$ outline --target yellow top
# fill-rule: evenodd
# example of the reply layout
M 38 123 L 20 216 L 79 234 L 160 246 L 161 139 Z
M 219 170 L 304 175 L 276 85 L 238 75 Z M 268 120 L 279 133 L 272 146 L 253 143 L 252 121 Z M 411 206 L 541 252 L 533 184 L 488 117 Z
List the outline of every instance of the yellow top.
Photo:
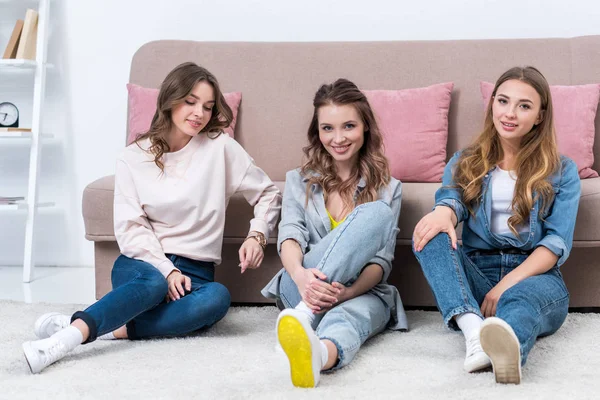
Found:
M 332 231 L 334 229 L 345 221 L 346 218 L 345 218 L 338 222 L 339 221 L 334 220 L 334 219 L 328 210 L 326 208 L 326 211 L 331 223 L 331 227 Z

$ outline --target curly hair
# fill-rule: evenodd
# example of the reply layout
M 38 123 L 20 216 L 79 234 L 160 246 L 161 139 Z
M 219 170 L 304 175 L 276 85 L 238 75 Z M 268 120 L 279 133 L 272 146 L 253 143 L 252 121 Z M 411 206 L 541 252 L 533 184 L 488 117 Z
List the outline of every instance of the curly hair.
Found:
M 316 93 L 313 101 L 314 111 L 307 135 L 309 144 L 303 148 L 305 161 L 301 169 L 302 175 L 308 177 L 309 183 L 307 187 L 307 202 L 311 184 L 316 183 L 324 189 L 326 201 L 328 193 L 338 192 L 344 204 L 344 209 L 352 209 L 357 205 L 377 200 L 381 188 L 389 184 L 390 180 L 390 171 L 388 161 L 384 155 L 382 135 L 378 127 L 374 113 L 366 97 L 355 84 L 346 79 L 338 79 L 334 83 L 322 85 Z M 359 151 L 358 161 L 347 180 L 343 180 L 338 176 L 333 157 L 329 154 L 321 142 L 319 136 L 318 110 L 325 105 L 350 105 L 355 108 L 364 125 L 364 143 Z M 356 188 L 361 178 L 365 181 L 365 188 L 355 197 Z
M 161 85 L 157 101 L 157 108 L 148 131 L 135 139 L 139 147 L 139 141 L 148 138 L 151 144 L 148 150 L 154 157 L 155 164 L 163 171 L 164 167 L 162 160 L 163 155 L 171 150 L 165 137 L 172 131 L 173 123 L 171 116 L 173 108 L 184 102 L 198 82 L 204 81 L 210 84 L 214 89 L 215 103 L 214 110 L 208 123 L 200 132 L 217 133 L 209 137 L 216 138 L 233 122 L 233 114 L 221 91 L 216 77 L 206 69 L 192 62 L 185 62 L 174 68 L 166 77 Z

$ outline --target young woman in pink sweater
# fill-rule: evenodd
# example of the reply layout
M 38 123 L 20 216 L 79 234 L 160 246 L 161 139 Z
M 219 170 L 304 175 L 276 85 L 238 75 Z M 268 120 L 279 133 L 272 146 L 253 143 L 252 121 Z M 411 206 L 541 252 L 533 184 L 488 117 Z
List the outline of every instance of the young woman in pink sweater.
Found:
M 238 251 L 242 270 L 260 267 L 266 242 L 279 217 L 281 198 L 279 190 L 238 143 L 222 131 L 233 121 L 233 115 L 222 94 L 216 79 L 208 70 L 189 62 L 180 65 L 168 74 L 161 86 L 156 111 L 149 131 L 124 150 L 118 159 L 115 178 L 114 218 L 115 234 L 121 253 L 114 265 L 111 278 L 113 290 L 87 309 L 70 316 L 54 313 L 45 314 L 35 323 L 35 333 L 39 340 L 23 343 L 23 350 L 32 372 L 37 373 L 63 357 L 80 344 L 92 342 L 98 338 L 141 339 L 155 337 L 179 336 L 211 326 L 225 316 L 230 304 L 230 295 L 225 286 L 214 281 L 214 266 L 220 263 L 226 206 L 233 193 L 241 193 L 254 208 L 255 218 L 250 221 L 249 235 Z

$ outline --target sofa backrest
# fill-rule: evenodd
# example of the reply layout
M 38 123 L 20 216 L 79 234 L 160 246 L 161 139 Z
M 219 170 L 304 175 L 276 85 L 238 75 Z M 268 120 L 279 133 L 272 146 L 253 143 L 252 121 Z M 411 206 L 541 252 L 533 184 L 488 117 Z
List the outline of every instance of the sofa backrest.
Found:
M 342 77 L 352 80 L 362 89 L 401 89 L 419 87 L 450 81 L 455 83 L 449 117 L 448 158 L 457 150 L 466 146 L 482 127 L 483 109 L 479 87 L 480 80 L 493 82 L 508 68 L 518 65 L 533 65 L 540 69 L 551 85 L 563 85 L 600 83 L 600 35 L 566 39 L 530 39 L 437 41 L 248 43 L 244 42 L 205 42 L 164 40 L 147 43 L 136 52 L 132 61 L 130 82 L 147 87 L 158 87 L 168 72 L 178 64 L 187 61 L 193 61 L 205 67 L 216 75 L 224 92 L 242 91 L 242 99 L 236 130 L 236 138 L 273 180 L 285 180 L 285 171 L 298 167 L 302 160 L 302 147 L 306 145 L 306 131 L 312 115 L 312 100 L 315 92 L 320 85 Z M 597 112 L 594 169 L 600 172 L 600 116 Z

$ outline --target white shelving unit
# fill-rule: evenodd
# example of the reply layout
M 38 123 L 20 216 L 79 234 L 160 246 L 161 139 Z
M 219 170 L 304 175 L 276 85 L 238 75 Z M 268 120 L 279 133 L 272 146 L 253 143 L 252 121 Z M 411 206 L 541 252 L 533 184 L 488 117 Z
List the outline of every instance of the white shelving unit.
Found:
M 26 68 L 30 68 L 32 69 L 36 68 L 36 60 L 18 59 L 0 59 L 0 67 Z
M 31 282 L 34 270 L 34 244 L 35 226 L 38 208 L 45 207 L 51 207 L 55 203 L 48 202 L 38 203 L 38 183 L 42 145 L 41 138 L 53 137 L 51 135 L 41 134 L 43 110 L 44 106 L 46 81 L 46 71 L 49 66 L 46 62 L 48 41 L 48 26 L 51 0 L 38 0 L 38 26 L 36 50 L 36 60 L 13 59 L 9 60 L 0 59 L 0 76 L 24 69 L 33 70 L 34 80 L 31 132 L 0 132 L 0 140 L 12 139 L 16 138 L 30 140 L 29 172 L 28 176 L 26 201 L 18 204 L 0 205 L 0 211 L 15 211 L 24 210 L 28 213 L 26 219 L 23 269 L 23 282 Z M 3 0 L 4 6 L 9 2 Z

